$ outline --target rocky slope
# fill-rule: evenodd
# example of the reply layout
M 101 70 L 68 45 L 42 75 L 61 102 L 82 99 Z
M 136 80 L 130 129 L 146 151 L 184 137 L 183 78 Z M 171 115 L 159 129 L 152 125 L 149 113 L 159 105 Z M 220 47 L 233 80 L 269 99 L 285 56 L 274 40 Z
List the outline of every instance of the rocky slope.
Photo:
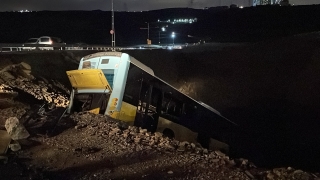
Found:
M 50 52 L 42 53 L 34 54 L 0 55 L 0 79 L 2 92 L 0 98 L 0 129 L 5 130 L 4 125 L 7 119 L 11 117 L 16 117 L 24 124 L 30 133 L 30 138 L 11 142 L 13 144 L 20 143 L 21 150 L 9 149 L 6 154 L 0 155 L 0 170 L 1 178 L 8 179 L 319 179 L 320 174 L 308 172 L 290 167 L 259 168 L 248 159 L 231 157 L 218 151 L 209 151 L 196 144 L 185 142 L 180 142 L 163 137 L 161 133 L 150 133 L 143 129 L 128 126 L 104 116 L 87 113 L 77 113 L 57 119 L 62 113 L 61 109 L 67 105 L 69 89 L 65 74 L 66 70 L 77 68 L 77 63 L 81 54 L 76 55 L 71 53 Z M 44 108 L 39 108 L 44 104 Z

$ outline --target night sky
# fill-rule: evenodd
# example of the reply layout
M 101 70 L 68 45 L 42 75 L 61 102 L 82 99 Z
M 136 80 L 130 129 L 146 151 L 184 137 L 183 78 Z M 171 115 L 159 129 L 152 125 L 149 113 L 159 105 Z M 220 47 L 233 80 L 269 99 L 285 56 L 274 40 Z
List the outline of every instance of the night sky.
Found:
M 98 10 L 96 9 L 105 10 L 111 10 L 111 0 L 1 0 L 0 11 L 12 11 L 25 10 L 25 9 L 33 11 L 48 10 Z M 159 9 L 177 7 L 202 8 L 206 7 L 223 6 L 228 6 L 231 4 L 237 4 L 240 6 L 248 6 L 252 0 L 114 0 L 114 9 L 122 11 L 138 11 Z M 290 4 L 299 5 L 320 4 L 320 0 L 289 0 Z

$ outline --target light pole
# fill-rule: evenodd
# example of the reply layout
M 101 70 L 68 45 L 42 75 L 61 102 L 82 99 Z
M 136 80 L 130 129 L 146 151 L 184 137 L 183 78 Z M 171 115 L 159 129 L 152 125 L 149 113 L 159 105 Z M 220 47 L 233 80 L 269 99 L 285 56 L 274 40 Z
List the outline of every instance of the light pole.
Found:
M 146 22 L 148 25 L 147 29 L 148 27 L 148 41 L 149 39 L 149 31 L 150 29 L 149 22 Z
M 175 32 L 172 32 L 171 36 L 173 39 L 173 47 L 174 45 Z
M 139 28 L 142 29 L 147 29 L 148 30 L 147 43 L 148 45 L 150 41 L 149 36 L 149 31 L 150 29 L 149 22 L 144 22 L 148 24 L 147 28 Z
M 165 27 L 162 27 L 160 31 L 159 29 L 159 46 L 160 44 L 161 33 L 160 35 L 161 31 L 164 32 L 166 30 Z
M 111 4 L 112 2 L 112 28 L 110 32 L 112 36 L 112 47 L 115 47 L 115 37 L 114 22 L 114 1 L 112 0 Z

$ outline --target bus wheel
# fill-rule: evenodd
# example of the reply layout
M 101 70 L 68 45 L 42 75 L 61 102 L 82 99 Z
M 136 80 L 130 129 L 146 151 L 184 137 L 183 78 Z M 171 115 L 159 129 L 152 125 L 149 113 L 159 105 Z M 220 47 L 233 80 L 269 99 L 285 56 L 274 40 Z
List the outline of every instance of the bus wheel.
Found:
M 198 133 L 197 141 L 200 143 L 203 148 L 205 148 L 209 149 L 210 139 L 210 137 L 204 134 L 200 133 Z
M 174 132 L 170 129 L 167 128 L 163 130 L 163 136 L 165 137 L 169 137 L 167 138 L 173 139 L 175 136 Z

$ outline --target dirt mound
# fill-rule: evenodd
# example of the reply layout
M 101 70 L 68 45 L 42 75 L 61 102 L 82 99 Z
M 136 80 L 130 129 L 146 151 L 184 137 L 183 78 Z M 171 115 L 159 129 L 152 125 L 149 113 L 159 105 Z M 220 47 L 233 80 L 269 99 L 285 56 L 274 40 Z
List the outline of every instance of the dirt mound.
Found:
M 66 71 L 78 68 L 78 63 L 83 56 L 96 52 L 97 51 L 78 51 L 74 52 L 68 51 L 39 51 L 35 52 L 31 51 L 29 52 L 19 52 L 5 53 L 1 53 L 0 58 L 0 67 L 4 67 L 11 64 L 18 64 L 22 62 L 26 63 L 32 67 L 32 72 L 31 74 L 35 77 L 40 78 L 42 77 L 49 80 L 55 80 L 70 88 L 70 84 L 66 75 Z
M 209 151 L 196 144 L 185 142 L 180 142 L 163 137 L 161 133 L 150 133 L 143 129 L 131 126 L 125 127 L 117 121 L 110 119 L 105 116 L 88 113 L 79 113 L 71 116 L 70 120 L 75 122 L 76 126 L 65 131 L 57 136 L 49 138 L 39 137 L 28 138 L 30 142 L 35 142 L 39 143 L 23 150 L 18 153 L 20 159 L 31 159 L 25 164 L 28 164 L 29 169 L 18 175 L 13 176 L 7 172 L 1 174 L 5 177 L 18 177 L 22 179 L 32 178 L 45 179 L 139 179 L 237 179 L 316 179 L 318 174 L 312 174 L 289 167 L 267 170 L 258 168 L 252 163 L 245 159 L 234 159 L 218 151 Z M 13 166 L 16 169 L 23 168 L 23 166 Z M 67 122 L 66 118 L 63 123 Z
M 317 152 L 320 151 L 318 131 L 320 127 L 319 123 L 320 115 L 319 111 L 320 105 L 319 97 L 320 85 L 319 61 L 320 57 L 320 39 L 301 36 L 296 36 L 250 44 L 228 45 L 206 44 L 202 50 L 201 45 L 195 49 L 191 47 L 177 51 L 133 51 L 128 53 L 153 69 L 156 75 L 197 100 L 204 102 L 216 109 L 223 115 L 237 123 L 255 139 L 251 140 L 263 155 L 252 152 L 246 152 L 247 156 L 259 164 L 272 166 L 279 165 L 293 165 L 307 167 L 315 170 L 314 166 L 304 160 L 309 159 L 320 158 Z M 316 167 L 320 166 L 319 161 L 315 161 Z M 277 162 L 273 161 L 276 156 Z
M 0 81 L 1 85 L 0 90 L 0 105 L 1 109 L 0 128 L 4 129 L 4 124 L 7 118 L 15 116 L 19 118 L 35 104 L 49 103 L 53 103 L 58 107 L 66 107 L 69 102 L 69 92 L 70 88 L 68 88 L 69 82 L 67 81 L 66 70 L 74 69 L 77 68 L 80 58 L 69 52 L 18 52 L 12 53 L 1 54 L 0 59 Z
M 259 155 L 264 165 L 276 162 L 278 167 L 287 167 L 271 170 L 259 169 L 246 159 L 232 158 L 218 152 L 211 152 L 194 144 L 167 139 L 160 134 L 152 134 L 138 128 L 125 126 L 104 116 L 84 113 L 58 119 L 53 118 L 54 127 L 50 122 L 47 127 L 58 128 L 58 135 L 51 137 L 44 131 L 35 131 L 28 140 L 22 144 L 22 151 L 9 153 L 17 159 L 9 159 L 8 165 L 1 165 L 0 170 L 7 173 L 6 168 L 16 169 L 15 173 L 20 172 L 17 179 L 26 177 L 60 179 L 65 175 L 71 179 L 121 179 L 153 179 L 159 177 L 166 179 L 202 178 L 207 179 L 219 178 L 232 179 L 294 179 L 316 179 L 319 174 L 311 174 L 289 167 L 317 167 L 319 152 L 315 142 L 319 142 L 317 134 L 319 127 L 318 120 L 320 116 L 317 110 L 320 106 L 317 93 L 320 89 L 318 81 L 320 77 L 319 70 L 320 44 L 317 40 L 296 38 L 252 44 L 243 44 L 239 46 L 227 46 L 210 50 L 210 44 L 200 51 L 188 48 L 180 51 L 148 50 L 128 51 L 129 54 L 153 69 L 156 75 L 193 97 L 214 107 L 227 117 L 239 123 L 258 143 L 248 148 L 251 155 Z M 48 106 L 45 110 L 32 106 L 51 102 L 57 107 L 65 107 L 68 103 L 69 83 L 65 71 L 78 68 L 78 62 L 82 56 L 93 53 L 88 51 L 71 52 L 51 52 L 23 52 L 15 54 L 0 54 L 0 80 L 1 84 L 0 123 L 4 123 L 8 117 L 16 117 L 20 119 L 27 119 L 31 123 L 40 125 L 50 119 L 50 114 L 55 114 Z M 24 158 L 30 158 L 28 162 L 21 163 Z M 14 166 L 18 162 L 19 166 Z

